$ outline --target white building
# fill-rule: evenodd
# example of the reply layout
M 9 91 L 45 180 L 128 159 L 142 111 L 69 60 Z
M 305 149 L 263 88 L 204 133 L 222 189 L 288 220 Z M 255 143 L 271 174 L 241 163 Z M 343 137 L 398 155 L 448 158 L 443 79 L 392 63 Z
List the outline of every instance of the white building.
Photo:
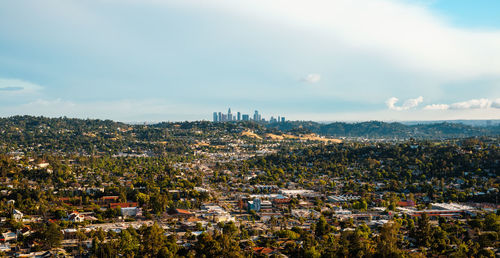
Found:
M 123 207 L 125 208 L 121 208 L 122 217 L 123 216 L 134 217 L 138 216 L 141 212 L 141 209 L 137 207 Z
M 6 233 L 2 233 L 2 237 L 5 242 L 11 241 L 12 240 L 16 240 L 17 238 L 17 234 L 14 232 L 4 232 Z
M 24 215 L 23 213 L 16 209 L 14 209 L 12 217 L 13 217 L 13 219 L 18 221 L 22 220 L 22 219 Z
M 84 216 L 79 213 L 75 211 L 73 212 L 68 216 L 68 220 L 74 222 L 83 222 L 85 220 Z
M 219 222 L 231 222 L 229 221 L 235 222 L 235 218 L 234 217 L 230 215 L 231 214 L 221 207 L 217 205 L 202 205 L 201 208 L 201 212 L 203 217 L 207 219 L 211 219 L 218 223 Z
M 299 189 L 293 190 L 283 189 L 279 191 L 282 194 L 287 197 L 298 197 L 296 196 L 306 197 L 310 198 L 319 196 L 320 195 L 312 190 Z

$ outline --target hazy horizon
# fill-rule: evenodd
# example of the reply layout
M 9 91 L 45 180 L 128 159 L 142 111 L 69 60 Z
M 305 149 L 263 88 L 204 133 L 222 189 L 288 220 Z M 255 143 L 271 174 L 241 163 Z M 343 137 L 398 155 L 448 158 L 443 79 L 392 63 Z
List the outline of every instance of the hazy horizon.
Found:
M 312 122 L 321 124 L 340 123 L 349 123 L 347 124 L 370 122 L 398 123 L 406 125 L 427 124 L 447 122 L 450 123 L 458 123 L 466 125 L 481 126 L 485 126 L 488 121 L 493 122 L 488 126 L 495 126 L 500 125 L 500 119 L 465 119 L 443 120 L 288 120 L 287 118 L 286 122 Z M 212 122 L 212 119 L 186 120 L 153 120 L 133 121 L 119 120 L 108 118 L 90 117 L 78 118 L 80 117 L 58 116 L 49 116 L 41 115 L 36 117 L 55 118 L 81 119 L 100 120 L 110 120 L 116 122 L 128 124 L 154 124 L 166 122 L 167 123 L 197 122 Z M 26 116 L 24 115 L 12 115 L 10 116 L 0 116 L 0 118 L 8 118 L 18 116 Z M 235 120 L 237 121 L 224 121 L 227 122 L 255 122 L 251 120 L 249 121 Z M 270 122 L 266 118 L 265 123 Z

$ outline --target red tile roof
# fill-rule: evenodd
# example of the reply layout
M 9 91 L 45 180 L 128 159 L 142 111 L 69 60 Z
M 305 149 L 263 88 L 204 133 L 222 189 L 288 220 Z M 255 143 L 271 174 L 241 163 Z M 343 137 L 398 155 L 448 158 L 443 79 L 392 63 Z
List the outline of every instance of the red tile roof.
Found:
M 255 247 L 254 246 L 253 251 L 258 254 L 262 254 L 265 255 L 270 254 L 276 250 L 270 248 L 264 247 Z
M 175 210 L 177 214 L 191 215 L 192 213 L 190 211 L 182 209 L 177 209 Z

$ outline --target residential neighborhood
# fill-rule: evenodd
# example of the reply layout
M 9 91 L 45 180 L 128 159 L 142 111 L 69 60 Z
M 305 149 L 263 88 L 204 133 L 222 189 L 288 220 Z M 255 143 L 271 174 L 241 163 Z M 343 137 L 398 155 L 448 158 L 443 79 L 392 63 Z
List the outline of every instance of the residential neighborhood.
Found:
M 294 138 L 257 138 L 240 134 L 247 131 L 243 123 L 235 128 L 222 129 L 223 123 L 199 133 L 199 128 L 186 129 L 175 125 L 170 130 L 160 130 L 162 138 L 165 134 L 184 135 L 166 139 L 170 144 L 127 139 L 122 133 L 137 135 L 156 132 L 155 127 L 134 126 L 126 130 L 117 130 L 114 138 L 125 138 L 115 147 L 121 153 L 131 153 L 140 155 L 115 155 L 106 145 L 87 148 L 83 145 L 72 150 L 66 138 L 56 138 L 56 143 L 23 142 L 12 137 L 29 129 L 12 129 L 12 125 L 2 127 L 4 141 L 0 142 L 1 155 L 0 208 L 2 236 L 0 250 L 5 256 L 34 257 L 67 256 L 80 257 L 146 256 L 150 257 L 218 255 L 260 257 L 377 256 L 426 256 L 445 255 L 485 257 L 498 255 L 500 222 L 498 197 L 500 158 L 499 138 L 437 140 L 433 141 L 407 140 L 360 140 L 345 138 L 335 143 Z M 84 135 L 107 134 L 112 128 L 101 121 Z M 78 136 L 74 141 L 91 141 L 94 136 Z M 48 121 L 40 122 L 36 128 L 49 128 Z M 179 146 L 174 146 L 174 138 Z

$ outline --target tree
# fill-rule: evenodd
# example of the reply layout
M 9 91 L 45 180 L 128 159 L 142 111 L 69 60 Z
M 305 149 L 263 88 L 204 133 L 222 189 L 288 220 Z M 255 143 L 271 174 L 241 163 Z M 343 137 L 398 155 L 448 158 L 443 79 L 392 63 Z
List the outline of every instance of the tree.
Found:
M 377 254 L 383 257 L 402 257 L 402 252 L 399 248 L 399 244 L 401 240 L 400 233 L 399 235 L 400 224 L 396 222 L 390 222 L 383 225 L 380 231 L 380 234 L 377 240 Z
M 54 223 L 50 223 L 50 224 L 47 228 L 43 233 L 43 236 L 44 244 L 47 249 L 51 249 L 55 247 L 59 247 L 63 238 L 63 234 L 60 229 L 58 225 Z
M 168 248 L 166 247 L 167 239 L 162 228 L 156 223 L 147 228 L 143 234 L 141 246 L 141 252 L 144 257 L 163 257 L 163 255 L 167 255 L 169 252 Z
M 326 234 L 330 231 L 330 227 L 326 220 L 324 216 L 321 216 L 317 222 L 315 228 L 315 233 L 317 237 L 320 237 Z
M 120 253 L 126 256 L 132 256 L 138 251 L 140 244 L 139 239 L 136 238 L 138 237 L 134 235 L 129 232 L 129 229 L 121 231 L 119 241 L 119 247 Z
M 415 237 L 418 245 L 424 247 L 428 247 L 430 246 L 431 236 L 431 226 L 429 220 L 429 218 L 427 214 L 423 213 L 421 217 L 418 220 Z
M 219 243 L 213 239 L 213 238 L 210 234 L 206 233 L 203 233 L 198 236 L 198 240 L 195 246 L 195 249 L 198 257 L 215 257 L 219 256 L 222 251 L 222 249 Z

